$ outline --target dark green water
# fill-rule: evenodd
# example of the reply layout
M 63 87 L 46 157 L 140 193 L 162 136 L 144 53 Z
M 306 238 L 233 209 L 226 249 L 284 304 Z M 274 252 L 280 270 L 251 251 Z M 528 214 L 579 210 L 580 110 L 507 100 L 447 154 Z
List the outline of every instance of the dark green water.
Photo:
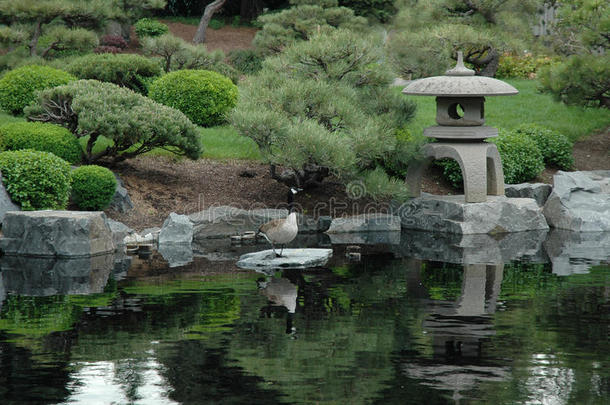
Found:
M 282 270 L 270 277 L 199 259 L 187 266 L 169 269 L 161 262 L 136 261 L 125 275 L 82 275 L 57 283 L 61 275 L 56 267 L 41 275 L 15 276 L 14 269 L 3 267 L 4 295 L 0 315 L 0 404 L 8 404 L 332 404 L 522 404 L 610 404 L 610 265 L 579 265 L 579 274 L 554 275 L 551 264 L 464 265 L 425 261 L 380 253 L 364 256 L 362 262 L 350 263 L 337 256 L 326 269 Z M 97 294 L 78 294 L 94 283 L 101 283 Z

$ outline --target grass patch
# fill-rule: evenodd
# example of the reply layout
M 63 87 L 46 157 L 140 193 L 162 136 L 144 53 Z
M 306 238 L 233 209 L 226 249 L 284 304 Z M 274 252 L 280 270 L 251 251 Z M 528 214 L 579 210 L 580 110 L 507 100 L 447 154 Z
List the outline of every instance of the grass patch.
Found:
M 14 122 L 25 121 L 25 117 L 21 116 L 16 117 L 8 113 L 1 111 L 0 112 L 0 125 L 2 124 Z
M 486 125 L 504 129 L 512 129 L 524 124 L 537 124 L 559 132 L 565 135 L 574 142 L 607 127 L 610 125 L 610 115 L 607 110 L 596 108 L 582 108 L 574 106 L 570 106 L 554 101 L 550 95 L 538 93 L 536 89 L 538 84 L 536 80 L 512 79 L 506 81 L 519 90 L 519 94 L 514 96 L 506 96 L 490 97 L 486 99 L 485 111 Z M 436 125 L 435 120 L 436 110 L 435 97 L 407 96 L 418 105 L 416 115 L 408 126 L 413 134 L 421 134 L 426 127 Z
M 221 126 L 210 128 L 200 128 L 204 150 L 203 157 L 214 159 L 242 159 L 257 160 L 261 159 L 261 154 L 256 144 L 252 139 L 239 135 L 234 128 L 227 126 Z

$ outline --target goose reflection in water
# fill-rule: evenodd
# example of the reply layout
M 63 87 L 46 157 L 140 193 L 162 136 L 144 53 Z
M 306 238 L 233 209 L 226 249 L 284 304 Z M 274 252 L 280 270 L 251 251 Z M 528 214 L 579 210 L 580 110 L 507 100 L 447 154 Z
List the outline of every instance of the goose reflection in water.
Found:
M 288 312 L 286 320 L 286 333 L 296 338 L 296 329 L 293 325 L 293 320 L 296 310 L 298 291 L 297 286 L 285 278 L 272 278 L 268 280 L 264 278 L 260 278 L 257 282 L 259 288 L 259 292 L 266 297 L 270 302 L 269 306 L 262 308 L 261 312 L 268 317 L 270 317 L 275 308 L 286 308 Z

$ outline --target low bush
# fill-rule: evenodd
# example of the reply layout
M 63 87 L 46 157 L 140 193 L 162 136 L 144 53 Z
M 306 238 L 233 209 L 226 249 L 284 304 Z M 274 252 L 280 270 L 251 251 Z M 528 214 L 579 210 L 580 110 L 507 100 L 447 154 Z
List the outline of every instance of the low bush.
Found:
M 112 200 L 115 193 L 117 182 L 113 173 L 107 168 L 95 165 L 81 166 L 72 171 L 72 200 L 81 210 L 102 210 L 106 208 Z
M 511 132 L 501 133 L 499 137 L 490 139 L 490 141 L 496 144 L 501 157 L 503 167 L 505 184 L 516 184 L 526 182 L 532 180 L 538 176 L 545 168 L 542 153 L 534 140 L 526 134 L 521 132 L 513 131 Z M 437 162 L 443 169 L 444 176 L 454 187 L 459 188 L 463 186 L 463 177 L 458 163 L 451 159 L 442 159 Z
M 139 38 L 160 36 L 169 32 L 169 29 L 167 25 L 153 19 L 147 18 L 143 18 L 134 23 L 135 32 Z
M 66 85 L 42 91 L 35 102 L 26 108 L 25 113 L 29 120 L 59 124 L 67 128 L 76 136 L 88 138 L 85 153 L 86 160 L 90 163 L 102 159 L 117 162 L 159 148 L 194 159 L 198 158 L 202 152 L 200 137 L 196 126 L 181 112 L 157 103 L 128 89 L 109 83 L 104 83 L 93 80 L 79 80 Z M 102 137 L 108 139 L 103 142 Z
M 509 54 L 505 54 L 500 57 L 500 62 L 499 67 L 496 73 L 496 77 L 503 78 L 519 78 L 530 79 L 535 77 L 540 69 L 546 66 L 550 66 L 557 61 L 550 57 L 536 57 L 529 53 L 522 56 Z
M 150 87 L 149 97 L 158 102 L 177 109 L 181 111 L 195 123 L 202 126 L 213 126 L 224 122 L 225 116 L 235 105 L 237 101 L 237 88 L 230 79 L 218 73 L 205 70 L 182 70 L 180 71 L 172 72 L 156 80 Z
M 14 115 L 22 113 L 24 108 L 35 99 L 37 91 L 65 84 L 77 79 L 72 75 L 64 71 L 45 66 L 33 65 L 27 65 L 13 70 L 5 74 L 0 80 L 0 107 L 4 110 Z
M 147 79 L 159 77 L 162 73 L 162 69 L 156 61 L 140 55 L 130 54 L 93 54 L 76 58 L 68 65 L 66 69 L 80 79 L 93 79 L 116 84 L 120 86 L 125 87 L 143 94 L 147 94 Z
M 231 51 L 228 55 L 228 62 L 236 69 L 241 73 L 248 75 L 256 73 L 261 70 L 262 66 L 263 57 L 258 51 L 249 49 L 239 49 Z
M 82 159 L 82 149 L 78 140 L 69 130 L 60 126 L 52 124 L 33 122 L 13 122 L 0 126 L 0 150 L 17 150 L 30 149 L 40 151 L 50 152 L 72 164 L 78 164 Z
M 561 101 L 568 105 L 575 105 L 610 108 L 610 52 L 599 55 L 574 55 L 568 58 L 565 62 L 552 65 L 541 70 L 539 77 L 542 89 L 552 94 L 556 100 Z
M 556 167 L 563 170 L 570 170 L 574 162 L 572 153 L 573 149 L 573 144 L 566 136 L 558 132 L 539 126 L 538 125 L 523 125 L 517 128 L 516 132 L 524 134 L 534 140 L 542 154 L 545 164 Z
M 128 43 L 127 42 L 122 36 L 118 35 L 104 35 L 100 40 L 100 45 L 105 46 L 116 47 L 114 48 L 124 49 L 128 47 Z
M 23 210 L 54 209 L 65 209 L 69 200 L 71 179 L 70 174 L 71 168 L 69 163 L 51 153 L 28 150 L 8 151 L 0 153 L 0 166 L 3 182 L 12 200 L 20 205 Z

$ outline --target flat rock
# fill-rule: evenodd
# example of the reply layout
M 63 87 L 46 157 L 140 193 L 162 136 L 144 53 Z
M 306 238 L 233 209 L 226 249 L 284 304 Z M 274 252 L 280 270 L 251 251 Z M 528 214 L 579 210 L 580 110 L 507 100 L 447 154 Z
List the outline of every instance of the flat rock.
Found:
M 366 232 L 332 233 L 329 234 L 331 244 L 353 244 L 376 245 L 395 245 L 400 244 L 401 238 L 401 231 L 386 231 L 384 232 Z
M 109 253 L 115 250 L 112 232 L 108 224 L 106 215 L 102 212 L 58 211 L 45 210 L 47 211 L 32 211 L 8 212 L 3 223 L 3 237 L 0 241 L 0 249 L 7 255 L 74 257 L 88 256 Z
M 195 240 L 214 238 L 221 238 L 241 234 L 247 231 L 256 231 L 263 224 L 273 219 L 280 218 L 284 218 L 288 215 L 288 211 L 284 209 L 266 209 L 244 210 L 239 208 L 228 206 L 221 206 L 217 207 L 213 207 L 203 211 L 189 215 L 189 219 L 193 222 L 193 236 Z
M 487 196 L 487 201 L 479 203 L 466 203 L 463 195 L 445 196 L 422 194 L 422 197 L 413 198 L 400 206 L 396 211 L 401 219 L 403 228 L 408 229 L 445 233 L 468 234 L 496 234 L 537 230 L 549 230 L 548 226 L 540 208 L 532 198 L 508 198 L 504 196 Z
M 554 177 L 554 188 L 545 205 L 543 212 L 550 226 L 561 229 L 582 232 L 605 232 L 610 231 L 610 171 L 570 172 L 559 171 Z
M 552 186 L 550 184 L 540 183 L 522 183 L 520 184 L 505 184 L 504 188 L 506 197 L 513 198 L 533 198 L 539 206 L 544 206 L 552 190 Z
M 562 276 L 574 274 L 584 274 L 588 273 L 591 267 L 602 263 L 606 263 L 610 261 L 610 232 L 575 232 L 558 229 L 553 229 L 544 243 L 545 249 L 552 264 L 552 269 L 553 273 Z
M 19 211 L 21 210 L 20 206 L 16 204 L 12 201 L 1 180 L 1 172 L 0 174 L 0 225 L 3 221 L 5 216 L 8 211 Z
M 286 268 L 298 269 L 316 267 L 325 265 L 332 256 L 332 249 L 300 248 L 283 249 L 283 257 L 276 257 L 271 249 L 242 255 L 237 263 L 238 267 L 246 269 L 261 270 L 266 270 Z
M 341 217 L 333 219 L 328 230 L 326 232 L 330 234 L 338 233 L 367 232 L 378 232 L 401 231 L 401 221 L 399 217 L 395 215 L 387 214 L 374 213 L 372 214 L 363 214 L 355 216 Z
M 190 244 L 193 239 L 193 224 L 187 215 L 180 215 L 172 212 L 164 222 L 160 231 L 158 241 L 160 245 L 168 243 L 175 244 Z

